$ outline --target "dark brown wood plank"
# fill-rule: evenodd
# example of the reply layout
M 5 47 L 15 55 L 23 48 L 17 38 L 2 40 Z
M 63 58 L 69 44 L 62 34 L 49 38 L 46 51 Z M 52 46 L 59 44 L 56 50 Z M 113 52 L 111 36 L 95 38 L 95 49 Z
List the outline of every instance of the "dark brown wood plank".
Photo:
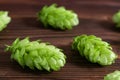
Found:
M 117 30 L 111 20 L 112 16 L 115 12 L 119 10 L 120 6 L 120 1 L 118 0 L 74 0 L 76 1 L 70 0 L 46 0 L 42 1 L 30 0 L 11 0 L 13 1 L 7 0 L 0 0 L 0 10 L 6 10 L 10 12 L 10 14 L 8 14 L 12 17 L 12 21 L 8 26 L 8 27 L 1 32 L 0 33 L 0 80 L 103 80 L 104 75 L 111 72 L 115 70 L 119 70 L 120 66 L 120 62 L 119 58 L 115 61 L 117 62 L 110 66 L 103 67 L 97 64 L 93 64 L 89 62 L 85 59 L 78 55 L 80 54 L 71 50 L 71 46 L 73 37 L 78 35 L 85 34 L 91 35 L 92 34 L 102 38 L 106 41 L 110 43 L 113 48 L 114 52 L 119 55 L 120 53 L 120 49 L 119 51 L 120 45 L 120 36 L 119 32 L 120 30 Z M 55 72 L 37 71 L 38 70 L 33 71 L 29 69 L 23 69 L 16 63 L 11 61 L 10 58 L 10 54 L 12 54 L 8 52 L 4 52 L 5 46 L 5 44 L 10 44 L 18 37 L 22 38 L 26 37 L 28 36 L 33 40 L 40 39 L 45 42 L 49 42 L 54 45 L 62 49 L 67 57 L 67 62 L 65 66 L 59 71 Z M 72 30 L 61 31 L 57 30 L 49 29 L 44 28 L 42 24 L 37 21 L 37 12 L 45 5 L 49 5 L 53 3 L 57 3 L 60 6 L 64 6 L 68 9 L 74 10 L 78 15 L 79 16 L 80 24 L 72 29 Z

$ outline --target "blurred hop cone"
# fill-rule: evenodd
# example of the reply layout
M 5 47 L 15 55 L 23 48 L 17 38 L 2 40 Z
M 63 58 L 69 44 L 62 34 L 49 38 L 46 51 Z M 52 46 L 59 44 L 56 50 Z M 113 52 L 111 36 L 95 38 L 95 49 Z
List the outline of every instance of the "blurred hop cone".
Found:
M 52 4 L 51 6 L 44 6 L 40 12 L 38 14 L 38 20 L 42 22 L 44 25 L 44 26 L 48 28 L 49 27 L 50 28 L 51 27 L 55 29 L 67 30 L 68 28 L 68 30 L 73 28 L 73 26 L 75 26 L 79 24 L 79 22 L 77 14 L 75 13 L 71 10 L 67 10 L 63 7 L 58 7 L 58 9 L 56 4 Z
M 120 25 L 120 11 L 119 11 L 113 15 L 112 19 L 113 21 L 116 25 L 116 27 L 118 27 L 119 29 Z
M 0 11 L 0 31 L 1 31 L 5 28 L 6 28 L 8 23 L 10 23 L 11 19 L 8 15 L 8 12 L 6 11 Z
M 104 77 L 104 80 L 120 80 L 120 71 L 117 70 L 113 72 L 108 74 Z

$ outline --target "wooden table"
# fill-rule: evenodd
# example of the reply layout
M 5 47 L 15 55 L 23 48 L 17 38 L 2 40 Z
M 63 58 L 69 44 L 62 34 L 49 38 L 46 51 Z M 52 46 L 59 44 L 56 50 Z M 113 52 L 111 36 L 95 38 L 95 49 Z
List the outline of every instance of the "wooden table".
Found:
M 117 62 L 112 65 L 103 67 L 97 64 L 93 64 L 89 62 L 84 58 L 80 57 L 79 53 L 77 53 L 71 50 L 71 45 L 73 37 L 78 35 L 85 34 L 91 35 L 92 34 L 102 38 L 106 41 L 110 43 L 113 48 L 114 52 L 119 55 L 120 53 L 120 37 L 119 30 L 114 27 L 116 26 L 112 23 L 111 18 L 113 14 L 119 10 L 120 6 L 120 1 L 118 0 L 0 0 L 0 10 L 5 10 L 9 11 L 9 14 L 12 18 L 12 20 L 8 27 L 1 32 L 0 33 L 0 80 L 103 80 L 103 76 L 115 70 L 119 70 L 120 68 L 120 60 L 118 59 L 115 61 Z M 58 47 L 63 49 L 65 54 L 67 57 L 67 62 L 65 66 L 59 71 L 48 72 L 44 71 L 33 71 L 29 69 L 22 69 L 17 63 L 13 62 L 11 62 L 10 57 L 11 53 L 9 52 L 4 52 L 5 46 L 3 45 L 8 44 L 10 45 L 17 37 L 24 38 L 28 36 L 32 39 L 30 40 L 35 40 L 40 39 L 45 42 L 49 42 L 54 45 Z M 53 3 L 57 3 L 60 6 L 64 6 L 68 9 L 70 9 L 76 12 L 79 16 L 80 24 L 71 30 L 62 31 L 49 29 L 45 29 L 42 24 L 37 21 L 37 17 L 36 15 L 39 10 L 45 5 L 49 5 Z

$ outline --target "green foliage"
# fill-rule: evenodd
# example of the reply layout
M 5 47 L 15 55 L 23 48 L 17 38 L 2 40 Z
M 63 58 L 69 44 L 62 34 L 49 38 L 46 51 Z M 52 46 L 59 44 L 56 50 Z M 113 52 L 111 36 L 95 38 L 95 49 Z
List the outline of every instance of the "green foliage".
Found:
M 7 46 L 6 51 L 8 51 L 12 52 L 11 56 L 11 60 L 12 59 L 16 61 L 24 68 L 26 66 L 27 66 L 31 69 L 37 68 L 38 70 L 42 70 L 44 69 L 48 71 L 53 70 L 57 71 L 62 67 L 63 67 L 66 62 L 66 57 L 62 52 L 62 50 L 57 48 L 54 46 L 47 43 L 43 43 L 43 42 L 36 40 L 38 41 L 34 41 L 30 42 L 29 39 L 30 38 L 26 38 L 22 40 L 21 41 L 18 37 L 13 43 L 11 46 Z
M 114 23 L 116 23 L 116 27 L 120 27 L 120 11 L 119 11 L 113 15 L 113 19 L 112 17 Z
M 120 71 L 117 70 L 112 73 L 107 74 L 104 78 L 104 80 L 120 80 Z
M 0 11 L 0 31 L 2 31 L 7 25 L 11 20 L 12 19 L 8 16 L 8 12 L 6 11 Z
M 110 47 L 110 44 L 104 41 L 102 41 L 102 39 L 97 37 L 93 35 L 88 36 L 86 35 L 83 35 L 75 37 L 72 45 L 72 49 L 77 50 L 78 50 L 81 56 L 83 56 L 88 60 L 93 63 L 97 63 L 104 66 L 105 65 L 110 65 L 116 61 L 114 60 L 118 57 L 117 56 L 112 50 L 112 47 Z
M 39 20 L 43 23 L 45 27 L 51 27 L 55 29 L 62 29 L 60 30 L 72 29 L 74 25 L 75 26 L 79 24 L 79 22 L 77 14 L 70 10 L 67 10 L 63 7 L 57 7 L 57 5 L 55 4 L 50 5 L 52 6 L 44 6 L 40 12 L 38 14 L 38 20 Z

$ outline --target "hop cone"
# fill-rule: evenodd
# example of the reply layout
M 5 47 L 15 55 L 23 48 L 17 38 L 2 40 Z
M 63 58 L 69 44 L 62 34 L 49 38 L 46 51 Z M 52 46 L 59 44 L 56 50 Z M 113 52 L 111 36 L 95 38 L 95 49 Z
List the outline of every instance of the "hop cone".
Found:
M 79 23 L 78 17 L 77 14 L 70 10 L 67 10 L 63 7 L 57 7 L 59 8 L 55 7 L 58 5 L 54 4 L 50 6 L 44 6 L 40 12 L 38 14 L 38 20 L 39 20 L 43 23 L 45 27 L 50 27 L 50 26 L 55 29 L 62 29 L 60 30 L 72 29 L 72 27 L 78 25 Z
M 28 66 L 31 69 L 37 68 L 38 70 L 42 70 L 44 69 L 48 71 L 53 70 L 57 71 L 58 69 L 59 71 L 60 67 L 63 67 L 66 62 L 65 60 L 66 56 L 61 52 L 61 49 L 59 49 L 54 46 L 47 43 L 43 43 L 39 41 L 34 41 L 30 42 L 29 39 L 30 38 L 26 38 L 20 41 L 18 37 L 13 43 L 11 46 L 7 46 L 6 50 L 12 52 L 11 56 L 11 60 L 12 59 L 16 61 L 24 68 L 24 66 Z
M 115 71 L 112 73 L 107 74 L 104 78 L 104 80 L 120 80 L 120 71 L 116 70 L 118 71 Z
M 120 11 L 119 11 L 113 15 L 113 22 L 116 23 L 116 27 L 120 27 Z
M 112 53 L 112 48 L 109 46 L 111 45 L 106 42 L 101 40 L 101 38 L 99 38 L 93 35 L 88 36 L 86 35 L 83 35 L 75 37 L 73 42 L 72 47 L 74 50 L 78 50 L 81 56 L 83 56 L 91 62 L 93 63 L 97 63 L 101 65 L 111 65 L 113 62 L 114 64 L 114 62 L 117 57 L 117 56 L 113 51 Z
M 8 16 L 8 12 L 6 11 L 0 11 L 0 31 L 2 31 L 7 25 L 11 20 L 12 19 Z

